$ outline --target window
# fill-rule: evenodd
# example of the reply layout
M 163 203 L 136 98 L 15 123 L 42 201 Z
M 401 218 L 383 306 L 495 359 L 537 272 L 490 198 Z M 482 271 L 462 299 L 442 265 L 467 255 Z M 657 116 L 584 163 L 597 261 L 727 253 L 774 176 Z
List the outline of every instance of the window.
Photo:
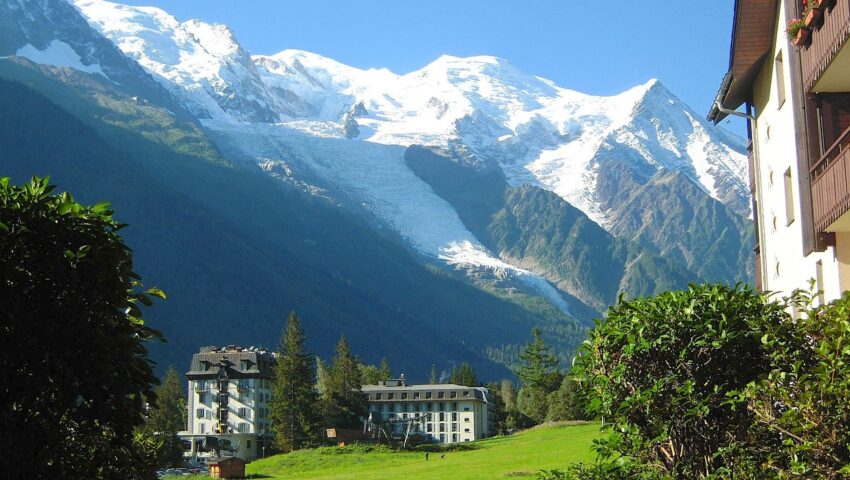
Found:
M 470 407 L 466 406 L 465 408 L 464 406 L 464 411 L 468 411 L 466 412 L 470 411 Z
M 387 398 L 390 399 L 394 399 L 394 393 L 388 393 L 388 394 Z
M 401 411 L 406 412 L 408 411 L 408 405 L 407 403 L 403 403 L 402 405 L 401 403 Z
M 457 392 L 453 391 L 451 392 L 450 393 L 450 397 L 453 398 L 457 398 Z
M 240 370 L 248 370 L 249 368 L 249 361 L 245 359 L 241 359 L 243 360 L 240 360 Z
M 452 442 L 457 442 L 458 440 L 458 434 L 456 433 L 454 434 L 452 434 Z
M 427 399 L 431 399 L 432 397 L 432 392 L 426 392 L 426 394 L 425 398 Z
M 247 449 L 251 449 L 251 440 L 247 440 L 247 445 L 246 443 Z
M 199 408 L 196 412 L 196 418 L 200 419 L 204 419 L 205 417 L 205 411 L 203 408 Z
M 393 404 L 388 404 L 387 407 L 387 411 L 391 413 L 393 413 L 395 410 L 395 405 Z
M 438 417 L 441 422 L 445 421 L 445 413 L 441 412 L 440 412 Z
M 466 390 L 463 392 L 463 396 L 465 397 L 469 397 L 470 393 L 470 391 Z
M 237 414 L 240 418 L 247 419 L 248 417 L 248 412 L 246 408 L 242 407 L 243 408 L 238 408 Z
M 458 408 L 458 403 L 456 402 L 452 402 L 451 405 L 451 409 L 453 410 L 457 410 Z
M 439 431 L 441 432 L 445 432 L 446 428 L 446 427 L 445 423 L 440 423 L 439 426 Z M 442 435 L 441 436 L 442 438 Z
M 438 398 L 442 399 L 443 397 L 444 399 L 444 392 L 438 392 Z
M 776 57 L 774 66 L 775 70 L 777 99 L 778 108 L 781 108 L 785 101 L 786 95 L 784 76 L 784 64 L 782 51 L 780 51 Z
M 419 403 L 415 403 L 414 406 L 414 411 L 419 413 L 421 406 Z
M 201 422 L 199 426 L 200 428 L 200 433 L 206 433 L 206 424 L 202 423 Z
M 428 402 L 426 405 L 426 409 L 429 411 L 433 411 L 433 404 L 432 402 Z
M 451 420 L 453 421 L 457 421 L 458 419 L 458 413 L 456 412 L 452 412 L 451 416 Z
M 240 422 L 238 426 L 238 432 L 241 433 L 248 433 L 249 429 L 249 424 L 245 422 Z
M 468 422 L 466 423 L 470 422 L 470 418 L 468 417 L 464 417 L 464 422 Z
M 382 398 L 382 393 L 378 393 L 375 395 L 375 399 L 377 400 L 381 400 Z
M 464 431 L 465 433 L 469 433 L 470 431 L 470 429 L 469 428 L 465 428 Z
M 451 431 L 456 432 L 458 431 L 458 424 L 456 423 L 452 423 L 451 426 Z
M 439 436 L 440 442 L 445 442 L 445 434 L 440 434 Z
M 428 423 L 426 428 L 427 432 L 433 432 L 433 425 L 432 423 Z
M 442 411 L 440 412 L 445 411 L 445 403 L 441 402 L 439 404 L 439 410 Z
M 399 398 L 403 399 L 407 399 L 407 393 L 401 393 L 401 397 Z
M 795 219 L 793 194 L 791 169 L 789 167 L 785 172 L 784 176 L 785 198 L 785 202 L 787 225 L 789 225 L 793 223 Z
M 420 393 L 418 392 L 414 392 L 413 394 L 413 398 L 415 399 L 419 399 L 420 397 Z

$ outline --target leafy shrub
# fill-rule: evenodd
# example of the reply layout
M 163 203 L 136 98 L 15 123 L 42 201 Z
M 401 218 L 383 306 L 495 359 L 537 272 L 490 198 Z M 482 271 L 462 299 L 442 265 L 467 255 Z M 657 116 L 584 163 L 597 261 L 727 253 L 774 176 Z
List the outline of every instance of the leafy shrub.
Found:
M 753 383 L 773 372 L 780 351 L 789 354 L 802 348 L 803 339 L 795 335 L 783 302 L 773 302 L 745 286 L 691 285 L 686 291 L 665 292 L 655 297 L 621 301 L 610 309 L 607 320 L 598 324 L 577 359 L 574 373 L 591 395 L 590 409 L 610 423 L 610 435 L 595 445 L 601 461 L 596 465 L 576 467 L 573 472 L 579 478 L 658 478 L 662 474 L 678 478 L 703 478 L 757 470 L 781 444 L 782 436 L 758 422 L 744 393 Z M 768 337 L 785 338 L 781 347 L 764 341 L 764 334 L 772 331 Z

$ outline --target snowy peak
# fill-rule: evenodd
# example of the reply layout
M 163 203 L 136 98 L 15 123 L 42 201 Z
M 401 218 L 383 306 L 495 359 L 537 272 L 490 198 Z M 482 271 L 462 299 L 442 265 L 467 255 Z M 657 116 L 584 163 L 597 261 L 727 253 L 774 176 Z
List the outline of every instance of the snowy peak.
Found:
M 152 74 L 162 84 L 185 102 L 187 107 L 199 118 L 213 118 L 243 121 L 273 122 L 279 119 L 279 113 L 258 75 L 249 55 L 241 47 L 229 27 L 192 20 L 181 22 L 159 8 L 130 6 L 99 0 L 75 0 L 74 3 L 87 18 L 93 27 L 116 44 L 124 53 L 134 59 Z
M 743 142 L 705 122 L 655 78 L 614 96 L 593 96 L 560 87 L 552 81 L 523 72 L 504 59 L 491 56 L 460 57 L 444 55 L 419 70 L 400 75 L 385 69 L 358 69 L 314 53 L 287 49 L 275 54 L 250 57 L 227 27 L 191 20 L 182 23 L 158 9 L 124 6 L 100 0 L 73 0 L 90 22 L 185 102 L 198 117 L 220 123 L 278 123 L 306 134 L 363 140 L 378 144 L 408 146 L 416 144 L 462 151 L 477 164 L 500 167 L 512 185 L 531 184 L 551 190 L 580 209 L 602 226 L 607 226 L 608 210 L 598 191 L 597 173 L 604 162 L 625 162 L 648 177 L 660 169 L 680 170 L 709 194 L 740 212 L 748 211 Z

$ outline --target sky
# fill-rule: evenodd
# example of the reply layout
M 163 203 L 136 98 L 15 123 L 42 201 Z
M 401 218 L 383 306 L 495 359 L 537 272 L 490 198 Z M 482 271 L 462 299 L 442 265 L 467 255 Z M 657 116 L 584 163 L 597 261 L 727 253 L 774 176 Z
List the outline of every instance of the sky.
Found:
M 361 0 L 357 2 L 334 0 L 116 0 L 121 3 L 158 6 L 182 21 L 193 18 L 229 25 L 244 48 L 253 54 L 270 54 L 286 49 L 307 50 L 359 68 L 387 68 L 400 75 L 418 69 L 444 54 L 459 56 L 490 55 L 504 58 L 523 71 L 552 80 L 560 86 L 595 95 L 612 95 L 655 77 L 700 114 L 707 113 L 727 68 L 734 0 L 604 0 L 587 1 L 565 0 Z M 743 135 L 745 125 L 733 118 L 724 127 Z

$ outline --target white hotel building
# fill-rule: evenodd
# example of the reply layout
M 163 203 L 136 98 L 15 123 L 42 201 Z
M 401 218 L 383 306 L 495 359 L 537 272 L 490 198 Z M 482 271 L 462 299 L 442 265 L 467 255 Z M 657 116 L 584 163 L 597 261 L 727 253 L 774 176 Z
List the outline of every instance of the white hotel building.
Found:
M 269 415 L 269 405 L 275 360 L 272 353 L 259 349 L 230 346 L 222 348 L 205 346 L 193 356 L 190 368 L 186 375 L 188 380 L 188 431 L 180 433 L 181 439 L 190 441 L 192 457 L 214 456 L 214 446 L 218 445 L 221 454 L 237 456 L 249 461 L 263 455 L 272 438 Z
M 471 387 L 449 384 L 406 385 L 403 377 L 396 380 L 389 380 L 378 385 L 364 385 L 361 390 L 366 397 L 372 419 L 391 420 L 402 420 L 426 414 L 427 421 L 415 424 L 414 432 L 433 442 L 446 443 L 468 442 L 488 437 L 490 433 L 490 404 L 488 400 L 488 389 L 481 387 Z M 405 427 L 404 423 L 391 423 L 394 435 L 401 435 Z

